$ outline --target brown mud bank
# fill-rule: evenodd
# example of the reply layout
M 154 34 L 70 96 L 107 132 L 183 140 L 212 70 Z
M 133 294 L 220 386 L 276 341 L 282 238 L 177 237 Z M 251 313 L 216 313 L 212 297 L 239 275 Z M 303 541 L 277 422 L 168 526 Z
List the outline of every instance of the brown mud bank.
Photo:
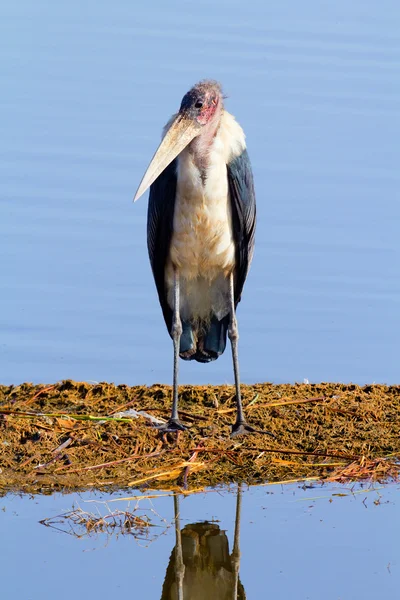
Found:
M 93 384 L 66 381 L 52 385 L 36 385 L 0 386 L 0 492 L 50 493 L 56 491 L 122 488 L 126 487 L 172 489 L 192 491 L 237 480 L 248 483 L 285 482 L 303 479 L 333 481 L 386 481 L 399 478 L 400 470 L 400 386 L 367 385 L 363 386 L 325 383 L 317 384 L 274 385 L 269 383 L 243 386 L 243 402 L 249 422 L 256 427 L 272 432 L 277 438 L 256 434 L 230 439 L 230 425 L 235 417 L 234 389 L 230 386 L 181 386 L 180 391 L 180 416 L 189 431 L 163 439 L 151 425 L 153 419 L 167 420 L 171 405 L 171 388 L 163 385 L 131 387 L 106 383 Z

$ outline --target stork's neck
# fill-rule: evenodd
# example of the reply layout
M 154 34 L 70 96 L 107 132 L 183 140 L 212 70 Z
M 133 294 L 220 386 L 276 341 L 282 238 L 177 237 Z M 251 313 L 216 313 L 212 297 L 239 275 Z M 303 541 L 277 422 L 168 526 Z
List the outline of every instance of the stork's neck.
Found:
M 221 105 L 216 111 L 212 119 L 208 124 L 204 126 L 200 135 L 193 139 L 189 146 L 189 150 L 193 157 L 194 162 L 200 172 L 204 184 L 207 174 L 207 170 L 209 162 L 209 154 L 220 124 L 223 109 Z

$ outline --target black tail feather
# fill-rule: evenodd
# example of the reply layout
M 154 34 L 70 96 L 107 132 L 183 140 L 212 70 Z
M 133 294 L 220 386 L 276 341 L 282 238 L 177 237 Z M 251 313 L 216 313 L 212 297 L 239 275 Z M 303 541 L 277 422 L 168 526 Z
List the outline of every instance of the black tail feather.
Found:
M 180 355 L 183 360 L 195 360 L 199 362 L 210 362 L 217 359 L 224 351 L 226 346 L 226 340 L 229 323 L 229 314 L 219 320 L 214 315 L 207 327 L 200 326 L 194 330 L 194 326 L 189 322 L 182 322 L 183 331 L 181 336 L 180 347 Z

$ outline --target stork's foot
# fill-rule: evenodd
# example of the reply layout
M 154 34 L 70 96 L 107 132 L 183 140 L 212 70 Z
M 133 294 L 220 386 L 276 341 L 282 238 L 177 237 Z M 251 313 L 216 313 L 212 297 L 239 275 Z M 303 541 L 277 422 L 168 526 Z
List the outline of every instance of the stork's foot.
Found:
M 160 435 L 165 435 L 163 434 L 170 433 L 184 431 L 188 430 L 188 427 L 184 426 L 180 421 L 181 420 L 177 419 L 170 418 L 166 423 L 161 425 L 157 425 L 156 427 L 160 433 Z
M 241 422 L 236 422 L 232 427 L 231 438 L 234 438 L 240 435 L 247 435 L 253 433 L 268 435 L 276 439 L 276 437 L 273 433 L 266 430 L 260 430 L 250 426 L 247 422 L 243 421 Z

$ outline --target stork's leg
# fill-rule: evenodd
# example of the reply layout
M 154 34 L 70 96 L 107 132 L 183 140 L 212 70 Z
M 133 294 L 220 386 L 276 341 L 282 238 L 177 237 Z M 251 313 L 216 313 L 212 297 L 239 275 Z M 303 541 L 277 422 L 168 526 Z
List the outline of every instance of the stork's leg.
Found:
M 183 583 L 185 571 L 185 567 L 183 559 L 182 542 L 182 538 L 180 524 L 179 496 L 175 494 L 174 497 L 174 506 L 175 528 L 175 537 L 176 541 L 175 550 L 175 579 L 177 586 L 177 594 L 178 600 L 184 600 L 183 589 Z
M 232 597 L 236 600 L 238 597 L 238 585 L 239 579 L 240 557 L 241 557 L 240 550 L 240 530 L 241 518 L 242 496 L 242 486 L 240 482 L 238 486 L 236 504 L 235 531 L 234 529 L 234 543 L 232 553 L 230 558 L 233 572 L 234 576 L 234 592 Z
M 236 394 L 237 415 L 235 424 L 232 427 L 232 436 L 234 436 L 245 432 L 244 430 L 247 424 L 244 416 L 241 399 L 238 351 L 238 343 L 239 335 L 235 309 L 234 302 L 234 292 L 233 273 L 230 276 L 229 288 L 230 320 L 228 331 L 228 336 L 231 343 L 233 366 L 235 382 Z
M 232 427 L 231 437 L 251 433 L 262 433 L 276 437 L 271 432 L 258 430 L 248 425 L 244 415 L 241 398 L 239 367 L 238 352 L 238 343 L 239 335 L 235 309 L 234 296 L 234 287 L 233 272 L 230 276 L 230 299 L 230 322 L 228 330 L 228 334 L 231 344 L 236 393 L 237 414 L 235 423 Z
M 173 341 L 174 354 L 173 373 L 173 397 L 171 417 L 167 423 L 159 427 L 161 433 L 165 433 L 175 431 L 179 431 L 187 429 L 179 420 L 178 413 L 178 368 L 180 341 L 182 333 L 182 324 L 180 316 L 180 290 L 179 273 L 176 269 L 174 272 L 174 303 L 172 323 L 171 334 Z

